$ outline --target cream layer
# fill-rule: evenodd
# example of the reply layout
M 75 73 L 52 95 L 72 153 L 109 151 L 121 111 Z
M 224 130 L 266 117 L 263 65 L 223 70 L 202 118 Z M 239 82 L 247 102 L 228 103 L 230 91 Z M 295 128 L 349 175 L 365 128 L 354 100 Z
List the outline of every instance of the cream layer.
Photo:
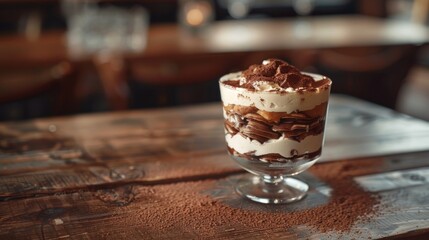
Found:
M 228 146 L 236 151 L 241 154 L 245 154 L 251 152 L 255 152 L 252 154 L 258 156 L 262 155 L 276 153 L 281 155 L 286 158 L 290 158 L 294 156 L 290 152 L 295 152 L 295 154 L 300 155 L 304 154 L 318 151 L 322 147 L 324 138 L 323 133 L 316 135 L 312 135 L 307 137 L 300 142 L 286 138 L 282 137 L 278 139 L 272 139 L 265 142 L 261 144 L 258 141 L 247 138 L 238 133 L 233 136 L 228 133 L 225 136 Z
M 306 91 L 298 92 L 290 88 L 279 88 L 279 86 L 270 86 L 268 82 L 264 85 L 263 83 L 259 83 L 258 91 L 250 91 L 244 88 L 230 86 L 222 83 L 227 80 L 243 79 L 241 72 L 237 72 L 235 73 L 231 73 L 224 76 L 220 79 L 220 86 L 221 98 L 224 106 L 231 104 L 246 106 L 253 106 L 259 109 L 270 112 L 282 112 L 291 113 L 297 111 L 304 111 L 313 109 L 316 106 L 322 103 L 327 102 L 329 98 L 330 88 L 321 88 L 314 91 Z M 307 75 L 311 76 L 317 81 L 325 78 L 321 75 L 305 73 Z

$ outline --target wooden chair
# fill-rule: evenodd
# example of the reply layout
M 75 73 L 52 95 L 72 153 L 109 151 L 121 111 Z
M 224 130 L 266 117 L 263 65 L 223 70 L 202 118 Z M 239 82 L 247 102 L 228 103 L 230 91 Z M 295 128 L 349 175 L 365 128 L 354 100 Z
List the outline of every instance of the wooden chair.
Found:
M 172 56 L 167 59 L 160 57 L 130 58 L 124 59 L 124 63 L 115 60 L 107 61 L 103 64 L 99 64 L 99 69 L 103 84 L 109 104 L 112 109 L 118 110 L 125 109 L 127 105 L 133 108 L 143 108 L 173 106 L 182 105 L 220 100 L 219 94 L 218 83 L 219 77 L 229 72 L 236 70 L 233 66 L 239 66 L 239 55 L 229 54 L 227 58 L 224 54 L 197 54 L 184 57 L 179 56 Z
M 415 62 L 416 58 L 416 53 L 421 46 L 409 45 L 403 46 L 375 47 L 349 48 L 335 51 L 333 50 L 323 50 L 318 54 L 316 66 L 317 70 L 322 74 L 331 77 L 333 81 L 332 90 L 333 93 L 341 93 L 351 95 L 360 98 L 394 109 L 396 105 L 398 93 L 409 71 Z
M 52 115 L 61 115 L 73 112 L 75 107 L 73 95 L 75 81 L 71 64 L 67 62 L 51 63 L 43 63 L 27 62 L 23 60 L 18 64 L 13 64 L 3 63 L 0 67 L 0 120 L 14 120 Z

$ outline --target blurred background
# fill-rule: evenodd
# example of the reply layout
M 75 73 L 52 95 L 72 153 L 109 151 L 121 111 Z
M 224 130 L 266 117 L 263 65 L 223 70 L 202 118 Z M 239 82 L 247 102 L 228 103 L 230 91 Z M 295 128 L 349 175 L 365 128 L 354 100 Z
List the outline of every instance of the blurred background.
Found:
M 333 78 L 333 92 L 351 95 L 429 121 L 429 51 L 426 46 L 429 41 L 428 21 L 429 0 L 224 0 L 124 0 L 120 1 L 38 0 L 0 0 L 0 121 L 11 121 L 43 117 L 98 112 L 165 107 L 219 101 L 218 78 L 227 72 L 238 71 L 268 58 L 281 58 L 306 71 L 324 74 Z

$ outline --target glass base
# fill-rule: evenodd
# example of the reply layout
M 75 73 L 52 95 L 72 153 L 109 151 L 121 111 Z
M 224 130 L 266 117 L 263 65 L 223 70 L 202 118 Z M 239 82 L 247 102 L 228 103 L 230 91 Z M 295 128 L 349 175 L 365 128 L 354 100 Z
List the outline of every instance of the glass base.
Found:
M 250 175 L 242 178 L 236 187 L 237 193 L 244 197 L 256 202 L 267 204 L 281 204 L 294 202 L 300 200 L 305 197 L 309 187 L 307 184 L 301 181 L 294 178 L 287 177 L 273 178 L 267 176 L 263 177 L 254 176 Z

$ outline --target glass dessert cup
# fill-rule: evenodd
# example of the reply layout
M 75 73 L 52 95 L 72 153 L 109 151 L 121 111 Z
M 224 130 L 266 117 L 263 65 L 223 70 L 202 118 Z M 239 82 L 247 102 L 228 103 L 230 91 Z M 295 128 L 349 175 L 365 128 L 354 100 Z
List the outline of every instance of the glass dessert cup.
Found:
M 292 177 L 310 168 L 320 157 L 323 145 L 325 121 L 331 82 L 328 78 L 314 74 L 308 74 L 316 81 L 324 79 L 327 83 L 319 86 L 310 91 L 266 92 L 250 91 L 233 85 L 225 84 L 226 80 L 237 77 L 237 73 L 226 75 L 220 79 L 221 96 L 223 103 L 225 126 L 225 135 L 229 154 L 236 163 L 251 174 L 247 174 L 239 180 L 235 188 L 237 193 L 246 198 L 256 202 L 267 204 L 278 204 L 294 202 L 304 198 L 309 189 L 309 185 L 304 182 Z
M 307 192 L 309 189 L 309 185 L 302 181 L 292 177 L 304 171 L 313 165 L 317 161 L 319 157 L 311 159 L 305 157 L 297 162 L 293 163 L 259 163 L 258 160 L 253 161 L 230 154 L 233 160 L 246 170 L 252 174 L 247 174 L 239 180 L 238 184 L 235 187 L 236 192 L 242 196 L 256 202 L 268 204 L 277 204 L 288 203 L 300 200 L 305 197 Z

